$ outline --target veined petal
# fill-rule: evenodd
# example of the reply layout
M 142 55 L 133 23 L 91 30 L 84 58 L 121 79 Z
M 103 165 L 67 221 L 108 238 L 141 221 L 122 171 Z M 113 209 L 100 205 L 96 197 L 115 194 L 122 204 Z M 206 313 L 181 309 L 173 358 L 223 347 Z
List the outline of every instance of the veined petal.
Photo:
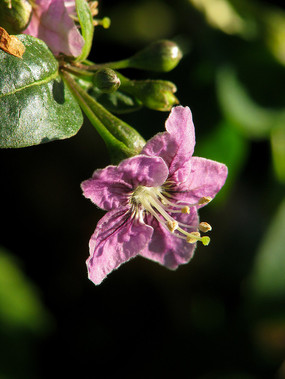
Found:
M 191 111 L 188 107 L 177 106 L 173 108 L 166 122 L 166 128 L 167 132 L 161 133 L 158 134 L 148 141 L 142 151 L 143 154 L 154 156 L 160 156 L 166 163 L 169 169 L 169 178 L 181 182 L 185 180 L 187 175 L 189 175 L 191 166 L 191 161 L 190 159 L 193 153 L 195 144 L 195 134 Z
M 45 41 L 55 55 L 62 53 L 69 56 L 76 56 L 80 55 L 82 48 L 84 44 L 84 40 L 70 16 L 70 12 L 75 11 L 75 1 L 73 1 L 74 6 L 70 6 L 71 1 L 67 2 L 67 8 L 64 0 L 36 0 L 31 21 L 28 27 L 24 32 L 25 34 L 29 34 Z
M 139 223 L 137 219 L 132 219 L 130 213 L 125 210 L 120 208 L 109 212 L 98 222 L 96 229 L 90 240 L 89 246 L 90 248 L 90 256 L 87 261 L 87 264 L 89 279 L 96 284 L 100 284 L 105 277 L 112 271 L 121 265 L 137 255 L 143 250 L 150 240 L 153 232 L 152 227 Z
M 109 166 L 104 169 L 96 170 L 91 179 L 84 181 L 81 185 L 85 197 L 89 198 L 102 209 L 109 210 L 116 208 L 120 206 L 129 207 L 129 195 L 139 185 L 151 187 L 154 187 L 162 185 L 168 177 L 168 169 L 164 161 L 158 157 L 150 157 L 142 155 L 139 155 L 134 157 L 124 160 L 117 166 Z
M 190 108 L 181 106 L 177 106 L 172 108 L 171 112 L 166 122 L 166 130 L 171 134 L 176 134 L 177 140 L 179 140 L 181 144 L 186 144 L 186 140 L 188 146 L 183 147 L 188 156 L 192 156 L 194 151 L 195 143 L 195 133 L 192 115 Z
M 192 162 L 191 171 L 186 182 L 182 183 L 179 188 L 179 192 L 176 193 L 175 196 L 178 201 L 182 201 L 191 203 L 195 203 L 204 196 L 208 196 L 212 198 L 217 194 L 224 184 L 227 177 L 228 171 L 227 166 L 221 163 L 211 160 L 203 158 L 197 157 L 192 157 L 191 162 Z
M 154 231 L 150 242 L 146 248 L 140 253 L 141 256 L 157 262 L 166 267 L 172 269 L 176 269 L 179 265 L 187 263 L 193 256 L 196 247 L 196 243 L 194 244 L 187 243 L 186 240 L 178 238 L 175 234 L 166 229 L 155 219 L 151 216 L 147 216 L 146 223 L 152 226 Z M 193 227 L 186 230 L 189 232 L 197 231 L 199 220 L 197 212 L 193 207 L 189 215 L 182 215 L 184 220 L 178 220 L 184 222 Z

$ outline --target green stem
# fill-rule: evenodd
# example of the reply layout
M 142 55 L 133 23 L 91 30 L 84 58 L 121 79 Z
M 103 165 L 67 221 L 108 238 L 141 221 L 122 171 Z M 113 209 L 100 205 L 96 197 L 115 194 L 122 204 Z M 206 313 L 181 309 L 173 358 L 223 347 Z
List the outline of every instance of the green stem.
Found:
M 62 67 L 63 70 L 72 74 L 80 78 L 88 81 L 92 81 L 92 77 L 94 76 L 94 73 L 78 67 L 73 65 L 66 65 Z
M 115 70 L 129 68 L 129 59 L 124 59 L 126 60 L 123 60 L 115 62 L 111 62 L 99 64 L 92 64 L 88 65 L 82 64 L 77 64 L 77 68 L 78 67 L 81 69 L 91 71 L 95 71 L 102 68 L 110 68 Z

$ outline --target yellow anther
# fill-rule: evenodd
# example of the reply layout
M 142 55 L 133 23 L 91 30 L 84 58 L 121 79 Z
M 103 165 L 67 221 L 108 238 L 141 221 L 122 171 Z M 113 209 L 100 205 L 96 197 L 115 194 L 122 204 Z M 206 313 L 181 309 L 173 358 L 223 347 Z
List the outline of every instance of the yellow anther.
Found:
M 204 205 L 209 203 L 212 199 L 210 196 L 207 196 L 200 198 L 198 202 L 198 205 Z
M 98 14 L 98 1 L 89 1 L 89 3 L 88 3 L 91 13 L 92 17 L 93 17 Z
M 193 233 L 189 233 L 186 239 L 187 242 L 192 244 L 197 242 L 198 239 L 199 241 L 200 237 L 200 233 L 198 232 L 191 232 Z
M 178 222 L 174 221 L 168 221 L 167 224 L 168 229 L 171 231 L 172 234 L 178 227 Z
M 181 208 L 181 212 L 184 213 L 185 213 L 189 214 L 190 212 L 190 208 L 188 206 L 184 206 L 186 207 Z
M 104 29 L 108 29 L 110 27 L 111 23 L 111 21 L 109 17 L 105 17 L 102 19 L 94 19 L 93 21 L 93 25 L 95 26 L 99 25 L 103 27 Z
M 204 246 L 205 246 L 209 245 L 210 241 L 210 238 L 207 236 L 203 236 L 201 239 L 202 242 Z
M 199 230 L 205 233 L 212 230 L 212 229 L 211 225 L 206 222 L 201 222 L 199 225 Z

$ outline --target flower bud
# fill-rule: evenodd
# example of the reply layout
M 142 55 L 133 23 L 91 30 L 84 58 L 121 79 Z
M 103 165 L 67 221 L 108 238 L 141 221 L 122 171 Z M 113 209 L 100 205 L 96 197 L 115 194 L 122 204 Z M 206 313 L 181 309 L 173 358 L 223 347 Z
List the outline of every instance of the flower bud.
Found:
M 29 23 L 31 17 L 32 11 L 32 6 L 29 1 L 25 0 L 2 0 L 0 3 L 0 26 L 6 29 L 9 34 L 18 34 L 22 31 L 25 30 Z
M 174 42 L 167 40 L 162 40 L 153 43 L 144 49 L 135 54 L 135 55 L 128 59 L 129 63 L 129 67 L 147 70 L 162 72 L 166 72 L 170 71 L 176 67 L 182 57 L 182 53 L 177 44 Z
M 162 111 L 169 111 L 172 107 L 174 105 L 179 103 L 178 99 L 176 98 L 174 94 L 176 91 L 176 86 L 172 83 L 168 81 L 158 80 L 127 80 L 122 83 L 121 88 L 122 91 L 134 96 L 143 103 L 143 105 L 151 109 Z
M 121 83 L 120 80 L 116 74 L 115 71 L 109 68 L 104 68 L 99 70 L 94 74 L 92 82 L 101 92 L 107 93 L 111 93 L 116 91 L 119 87 Z

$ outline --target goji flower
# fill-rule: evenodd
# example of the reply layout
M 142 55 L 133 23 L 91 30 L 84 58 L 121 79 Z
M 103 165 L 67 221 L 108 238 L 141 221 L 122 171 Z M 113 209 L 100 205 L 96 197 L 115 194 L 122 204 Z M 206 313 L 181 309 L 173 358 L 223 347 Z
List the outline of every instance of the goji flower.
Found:
M 171 113 L 166 122 L 166 132 L 160 133 L 148 141 L 140 154 L 124 160 L 117 166 L 110 165 L 104 169 L 96 170 L 91 179 L 84 181 L 82 187 L 85 197 L 89 198 L 98 206 L 108 212 L 98 223 L 96 229 L 90 240 L 90 256 L 87 261 L 89 277 L 95 284 L 99 284 L 109 273 L 131 258 L 140 255 L 157 262 L 171 269 L 175 269 L 180 265 L 188 262 L 193 255 L 197 242 L 201 241 L 206 246 L 210 240 L 208 236 L 201 236 L 200 232 L 208 232 L 212 227 L 206 222 L 199 223 L 198 209 L 211 201 L 224 184 L 227 176 L 227 168 L 224 164 L 198 157 L 193 157 L 195 142 L 195 136 L 191 110 L 187 107 L 178 106 L 172 109 Z

